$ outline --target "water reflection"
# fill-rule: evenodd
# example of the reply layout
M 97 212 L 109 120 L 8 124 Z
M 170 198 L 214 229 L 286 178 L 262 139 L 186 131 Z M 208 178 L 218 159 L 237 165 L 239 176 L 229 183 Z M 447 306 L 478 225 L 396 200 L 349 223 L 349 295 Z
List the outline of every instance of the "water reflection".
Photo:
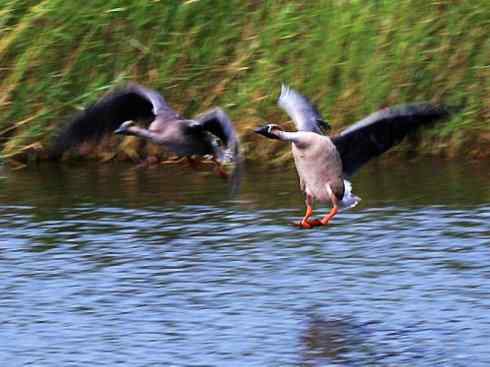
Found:
M 127 164 L 42 166 L 19 171 L 3 170 L 0 182 L 0 280 L 0 358 L 7 365 L 113 365 L 119 363 L 134 365 L 218 366 L 239 365 L 255 366 L 320 365 L 399 365 L 422 366 L 467 364 L 470 357 L 473 367 L 490 363 L 487 343 L 490 332 L 489 246 L 490 242 L 490 168 L 481 165 L 427 161 L 405 166 L 373 164 L 353 179 L 355 192 L 364 199 L 357 209 L 339 215 L 330 227 L 305 232 L 287 224 L 303 214 L 303 202 L 292 168 L 270 172 L 249 166 L 239 196 L 230 198 L 224 182 L 210 174 L 196 174 L 174 166 L 163 169 L 138 170 Z M 324 341 L 334 334 L 346 341 L 338 357 L 331 354 Z M 311 306 L 318 317 L 311 319 Z

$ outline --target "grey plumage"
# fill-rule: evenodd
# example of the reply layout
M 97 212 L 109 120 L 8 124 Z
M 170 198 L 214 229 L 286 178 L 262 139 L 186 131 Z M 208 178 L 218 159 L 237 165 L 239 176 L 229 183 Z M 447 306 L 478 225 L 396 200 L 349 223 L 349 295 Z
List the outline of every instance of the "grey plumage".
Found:
M 324 120 L 315 106 L 310 102 L 308 98 L 300 94 L 294 90 L 283 84 L 281 87 L 281 93 L 278 101 L 278 105 L 287 112 L 295 124 L 298 131 L 309 131 L 321 134 L 330 128 L 329 124 Z
M 324 134 L 321 127 L 324 121 L 317 109 L 306 97 L 283 85 L 277 104 L 287 112 L 295 124 L 298 132 L 286 132 L 277 125 L 269 124 L 254 131 L 266 137 L 291 142 L 293 155 L 300 183 L 301 190 L 305 192 L 307 211 L 299 226 L 307 228 L 328 223 L 339 210 L 356 205 L 360 199 L 351 193 L 351 184 L 344 178 L 353 174 L 364 164 L 402 141 L 405 136 L 421 126 L 450 115 L 446 108 L 427 103 L 409 104 L 392 107 L 374 113 L 343 131 L 332 139 Z M 319 221 L 310 220 L 314 200 L 332 203 L 332 211 Z
M 74 117 L 57 136 L 51 148 L 51 158 L 58 158 L 66 151 L 88 140 L 98 141 L 103 136 L 109 133 L 128 135 L 134 135 L 165 147 L 179 156 L 201 156 L 210 155 L 219 163 L 230 161 L 236 162 L 235 168 L 240 166 L 239 143 L 233 124 L 225 112 L 219 108 L 215 108 L 192 119 L 184 118 L 169 106 L 160 93 L 137 84 L 131 84 L 126 87 L 113 91 Z M 134 125 L 135 120 L 148 127 L 141 127 Z
M 310 196 L 321 202 L 328 202 L 331 200 L 327 190 L 326 183 L 328 183 L 336 197 L 341 201 L 344 195 L 344 189 L 342 165 L 340 156 L 331 140 L 326 136 L 310 132 L 297 132 L 298 143 L 293 142 L 292 147 L 293 156 L 298 174 L 301 189 L 305 194 Z

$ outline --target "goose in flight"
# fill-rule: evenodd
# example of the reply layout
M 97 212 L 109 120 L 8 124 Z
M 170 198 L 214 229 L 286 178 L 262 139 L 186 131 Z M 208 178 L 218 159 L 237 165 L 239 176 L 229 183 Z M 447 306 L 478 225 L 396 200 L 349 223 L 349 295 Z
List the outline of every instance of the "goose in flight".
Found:
M 165 147 L 179 156 L 187 157 L 193 167 L 197 164 L 192 156 L 211 156 L 218 174 L 224 177 L 228 176 L 222 167 L 225 162 L 235 162 L 232 180 L 236 180 L 239 166 L 239 141 L 233 125 L 226 113 L 220 108 L 215 108 L 192 119 L 183 118 L 167 104 L 165 100 L 158 92 L 137 84 L 131 84 L 123 88 L 116 90 L 101 98 L 93 105 L 87 108 L 73 118 L 71 122 L 58 134 L 50 150 L 50 157 L 55 159 L 60 157 L 64 152 L 89 140 L 99 141 L 103 136 L 109 133 L 124 135 L 133 135 Z M 145 127 L 140 127 L 135 124 L 135 120 L 142 122 Z
M 402 141 L 405 136 L 421 126 L 448 116 L 449 112 L 446 108 L 427 103 L 406 104 L 387 108 L 375 112 L 332 137 L 327 136 L 326 132 L 330 127 L 309 99 L 283 84 L 278 104 L 292 119 L 298 131 L 292 132 L 285 131 L 277 124 L 268 124 L 255 130 L 255 132 L 268 138 L 291 142 L 293 156 L 299 179 L 300 187 L 306 197 L 306 212 L 303 218 L 297 225 L 302 228 L 310 228 L 327 224 L 339 211 L 356 206 L 360 199 L 352 193 L 350 182 L 345 179 L 353 174 L 364 164 L 372 158 L 380 155 Z M 314 200 L 332 204 L 330 212 L 320 219 L 312 220 Z

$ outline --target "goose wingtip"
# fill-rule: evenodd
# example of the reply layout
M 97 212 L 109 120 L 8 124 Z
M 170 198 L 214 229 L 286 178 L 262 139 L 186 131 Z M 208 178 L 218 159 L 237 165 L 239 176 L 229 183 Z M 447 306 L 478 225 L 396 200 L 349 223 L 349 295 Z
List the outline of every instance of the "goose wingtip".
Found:
M 278 101 L 279 106 L 283 100 L 288 96 L 291 90 L 289 86 L 285 83 L 283 83 L 285 82 L 281 83 L 281 91 L 278 100 Z

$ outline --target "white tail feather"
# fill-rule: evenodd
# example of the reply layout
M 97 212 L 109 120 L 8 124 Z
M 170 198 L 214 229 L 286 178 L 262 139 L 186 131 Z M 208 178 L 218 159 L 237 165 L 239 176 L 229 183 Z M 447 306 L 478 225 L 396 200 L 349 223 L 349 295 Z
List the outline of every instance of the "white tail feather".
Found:
M 344 181 L 344 195 L 342 199 L 339 204 L 340 204 L 339 208 L 341 211 L 355 207 L 361 200 L 361 198 L 357 196 L 352 193 L 352 185 L 349 181 L 345 180 Z

